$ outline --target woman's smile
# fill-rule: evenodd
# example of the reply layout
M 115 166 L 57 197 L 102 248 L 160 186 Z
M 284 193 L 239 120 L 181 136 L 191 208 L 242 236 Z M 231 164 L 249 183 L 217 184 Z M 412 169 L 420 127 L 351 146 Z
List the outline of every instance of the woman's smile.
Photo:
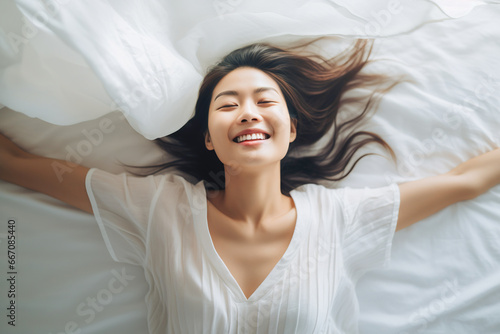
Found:
M 245 140 L 237 143 L 238 145 L 249 146 L 259 145 L 263 144 L 266 139 L 261 139 L 253 138 L 251 139 Z
M 270 136 L 269 134 L 259 129 L 248 129 L 239 133 L 233 140 L 236 143 L 243 145 L 251 145 L 258 144 L 263 143 L 261 142 L 267 140 L 271 137 Z

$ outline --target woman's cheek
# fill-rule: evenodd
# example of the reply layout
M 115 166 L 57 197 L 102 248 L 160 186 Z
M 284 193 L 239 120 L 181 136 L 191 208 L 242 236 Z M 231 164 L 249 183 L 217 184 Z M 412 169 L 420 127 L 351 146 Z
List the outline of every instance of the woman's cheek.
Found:
M 231 142 L 229 141 L 228 134 L 228 129 L 223 122 L 219 122 L 216 126 L 212 126 L 210 131 L 212 140 L 212 144 L 215 150 L 219 149 L 220 153 L 223 154 L 223 153 L 228 146 L 230 146 Z
M 289 137 L 290 127 L 290 123 L 288 119 L 284 118 L 279 118 L 273 122 L 274 124 L 274 128 L 275 132 L 280 134 L 280 137 L 287 138 Z

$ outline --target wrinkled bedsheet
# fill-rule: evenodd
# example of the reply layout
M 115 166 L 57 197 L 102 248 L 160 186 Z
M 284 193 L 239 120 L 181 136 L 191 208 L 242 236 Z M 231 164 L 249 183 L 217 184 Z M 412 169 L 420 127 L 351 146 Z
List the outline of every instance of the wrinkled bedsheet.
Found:
M 404 75 L 412 81 L 402 83 L 383 97 L 377 112 L 364 127 L 383 136 L 398 155 L 397 165 L 385 157 L 371 156 L 362 160 L 347 179 L 331 186 L 379 186 L 394 182 L 403 182 L 448 171 L 457 164 L 500 145 L 500 4 L 480 1 L 381 1 L 365 2 L 331 1 L 245 1 L 241 0 L 191 1 L 32 1 L 1 1 L 0 6 L 0 104 L 7 106 L 0 110 L 0 130 L 28 151 L 114 172 L 124 170 L 118 162 L 148 164 L 164 157 L 150 140 L 175 131 L 191 117 L 199 83 L 207 67 L 231 49 L 260 40 L 287 45 L 324 35 L 338 36 L 321 43 L 321 53 L 334 55 L 354 37 L 375 37 L 374 59 L 382 59 L 371 68 L 395 76 Z M 141 268 L 112 262 L 93 217 L 52 198 L 0 181 L 0 333 L 147 333 L 145 295 L 147 287 Z M 500 333 L 500 187 L 496 187 L 474 200 L 458 203 L 396 234 L 389 268 L 366 274 L 358 284 L 361 333 L 375 334 L 436 333 Z M 13 228 L 16 234 L 14 270 L 8 268 L 8 235 Z M 15 301 L 15 327 L 8 325 L 11 300 Z M 15 299 L 8 296 L 9 289 L 15 289 Z M 384 153 L 374 146 L 366 150 Z M 345 113 L 355 106 L 346 105 Z

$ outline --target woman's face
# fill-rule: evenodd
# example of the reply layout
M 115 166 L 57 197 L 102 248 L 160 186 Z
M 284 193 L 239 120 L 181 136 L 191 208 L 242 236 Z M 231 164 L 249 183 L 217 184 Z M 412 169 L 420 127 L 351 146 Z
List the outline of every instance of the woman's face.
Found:
M 205 142 L 207 149 L 215 151 L 220 161 L 226 166 L 241 168 L 254 168 L 279 162 L 286 155 L 289 145 L 296 137 L 296 128 L 294 122 L 291 122 L 287 106 L 283 95 L 277 83 L 269 76 L 258 69 L 247 67 L 241 67 L 231 72 L 222 79 L 214 89 L 209 109 L 208 126 L 208 131 Z

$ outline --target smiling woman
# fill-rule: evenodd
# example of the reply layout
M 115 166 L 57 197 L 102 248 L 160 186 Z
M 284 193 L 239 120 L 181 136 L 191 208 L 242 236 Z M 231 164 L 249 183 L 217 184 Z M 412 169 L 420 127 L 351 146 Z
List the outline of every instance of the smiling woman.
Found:
M 358 303 L 355 285 L 365 272 L 388 265 L 394 232 L 428 216 L 455 202 L 473 198 L 500 182 L 500 150 L 494 150 L 461 164 L 448 173 L 398 185 L 394 184 L 374 189 L 330 189 L 317 184 L 323 180 L 338 180 L 346 176 L 363 156 L 354 158 L 359 149 L 370 143 L 377 143 L 390 150 L 387 144 L 377 135 L 357 128 L 375 102 L 374 93 L 388 90 L 396 84 L 382 80 L 384 76 L 362 73 L 371 49 L 366 41 L 358 41 L 353 47 L 332 60 L 256 43 L 232 52 L 208 72 L 201 86 L 194 116 L 182 129 L 158 142 L 176 160 L 151 167 L 156 170 L 175 169 L 176 173 L 138 177 L 125 174 L 115 175 L 99 169 L 75 165 L 61 182 L 53 172 L 53 164 L 66 162 L 27 153 L 0 134 L 0 178 L 52 196 L 94 215 L 109 253 L 115 261 L 143 266 L 149 288 L 146 297 L 149 331 L 157 333 L 358 333 Z M 365 97 L 346 97 L 347 90 L 385 82 L 385 88 L 373 88 L 373 93 Z M 365 103 L 356 115 L 341 115 L 343 103 Z M 315 155 L 303 155 L 325 135 L 331 136 Z
M 353 46 L 332 59 L 323 58 L 315 54 L 302 54 L 298 51 L 281 49 L 267 44 L 253 44 L 234 51 L 209 70 L 200 88 L 195 115 L 185 126 L 175 133 L 157 141 L 164 150 L 178 159 L 150 167 L 155 168 L 155 172 L 168 168 L 175 168 L 197 180 L 204 180 L 210 189 L 224 189 L 227 183 L 225 178 L 231 175 L 218 156 L 221 152 L 206 149 L 204 141 L 208 134 L 215 135 L 209 131 L 210 115 L 214 115 L 214 110 L 227 112 L 232 115 L 255 111 L 252 106 L 260 110 L 286 110 L 278 121 L 282 127 L 290 123 L 296 129 L 297 137 L 286 150 L 280 165 L 282 194 L 286 194 L 300 185 L 323 180 L 339 180 L 347 176 L 362 156 L 353 160 L 355 153 L 362 147 L 375 141 L 392 152 L 384 140 L 377 135 L 366 131 L 354 131 L 369 111 L 376 103 L 376 95 L 387 91 L 397 84 L 380 74 L 362 73 L 361 69 L 367 64 L 372 44 L 367 40 L 358 40 Z M 327 144 L 315 155 L 296 157 L 294 153 L 305 150 L 318 142 L 330 130 L 331 136 Z M 339 123 L 339 108 L 344 104 L 364 103 L 357 114 L 349 115 L 345 121 Z M 345 97 L 345 93 L 359 87 L 372 87 L 372 92 L 369 96 Z M 247 80 L 252 80 L 254 87 L 246 87 Z M 252 120 L 243 116 L 243 122 Z M 250 89 L 254 90 L 250 102 Z M 244 92 L 247 99 L 242 101 Z M 249 129 L 253 126 L 246 124 Z
M 230 73 L 221 80 L 214 90 L 216 97 L 211 103 L 209 109 L 208 127 L 205 138 L 207 149 L 215 151 L 219 160 L 226 166 L 230 165 L 237 166 L 240 170 L 246 169 L 251 165 L 262 173 L 263 169 L 273 165 L 279 172 L 280 162 L 285 156 L 289 145 L 296 137 L 295 125 L 291 120 L 284 97 L 275 81 L 263 71 L 248 67 L 240 67 Z M 226 89 L 236 89 L 232 91 Z M 236 94 L 226 94 L 232 92 Z M 227 187 L 229 182 L 225 182 Z

